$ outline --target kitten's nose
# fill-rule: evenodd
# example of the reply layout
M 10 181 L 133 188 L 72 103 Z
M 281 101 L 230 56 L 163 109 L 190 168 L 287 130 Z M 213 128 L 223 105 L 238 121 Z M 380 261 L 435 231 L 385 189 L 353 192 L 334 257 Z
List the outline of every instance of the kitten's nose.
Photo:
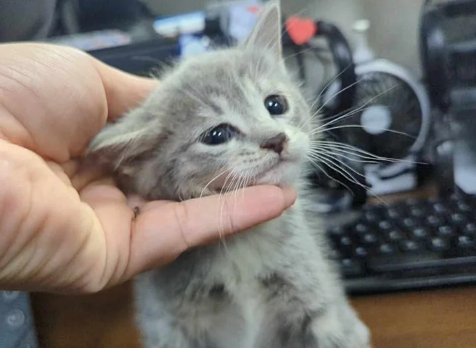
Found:
M 261 148 L 271 150 L 279 154 L 283 152 L 285 144 L 288 139 L 285 133 L 280 133 L 277 135 L 272 137 L 261 144 Z

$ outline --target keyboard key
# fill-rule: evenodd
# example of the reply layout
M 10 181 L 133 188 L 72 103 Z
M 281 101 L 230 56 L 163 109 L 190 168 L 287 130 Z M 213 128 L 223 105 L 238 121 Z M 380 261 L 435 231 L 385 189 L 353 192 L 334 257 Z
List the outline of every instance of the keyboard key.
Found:
M 469 223 L 464 227 L 463 232 L 466 235 L 470 235 L 468 236 L 476 235 L 476 223 Z
M 396 230 L 392 230 L 387 234 L 387 238 L 388 240 L 393 242 L 403 240 L 405 237 L 400 231 Z
M 441 226 L 438 228 L 437 235 L 441 237 L 450 237 L 454 235 L 455 234 L 455 230 L 450 226 L 444 225 L 446 226 Z
M 429 213 L 423 209 L 418 207 L 414 207 L 413 209 L 412 207 L 410 214 L 414 217 L 418 218 L 426 216 Z
M 342 254 L 339 250 L 335 249 L 332 249 L 329 254 L 329 257 L 334 260 L 338 260 L 342 259 L 343 255 Z
M 474 209 L 468 203 L 464 202 L 458 202 L 457 206 L 458 210 L 459 210 L 465 213 L 473 213 Z
M 403 220 L 403 224 L 405 227 L 406 228 L 410 229 L 416 227 L 418 223 L 417 220 L 416 220 L 412 218 L 407 218 Z
M 426 220 L 429 225 L 435 227 L 441 226 L 443 224 L 443 220 L 439 217 L 435 215 L 430 215 Z
M 457 242 L 457 246 L 461 248 L 473 248 L 475 245 L 474 239 L 468 236 L 459 236 Z
M 369 232 L 369 227 L 367 225 L 360 223 L 361 224 L 357 224 L 357 227 L 356 225 L 355 230 L 359 233 L 365 233 Z
M 335 227 L 331 229 L 330 230 L 330 234 L 334 236 L 341 236 L 345 234 L 345 228 L 343 227 Z
M 400 243 L 400 249 L 405 252 L 413 252 L 421 249 L 422 247 L 422 246 L 419 242 L 411 240 L 405 240 Z
M 382 255 L 390 255 L 395 253 L 396 251 L 396 249 L 392 244 L 386 243 L 382 244 L 378 247 L 378 253 Z
M 378 215 L 374 212 L 367 212 L 364 214 L 364 218 L 369 222 L 375 222 L 380 219 L 379 218 Z
M 456 224 L 459 225 L 463 224 L 468 221 L 465 215 L 460 213 L 455 213 L 451 215 L 451 222 Z
M 341 263 L 341 269 L 345 277 L 352 277 L 359 276 L 363 274 L 363 267 L 361 263 L 355 260 L 349 259 L 343 259 Z
M 387 214 L 390 218 L 395 220 L 401 218 L 402 215 L 400 211 L 394 208 L 392 208 L 387 211 Z
M 442 203 L 437 203 L 433 205 L 433 209 L 436 213 L 440 214 L 444 214 L 448 212 L 448 209 L 446 205 Z
M 390 222 L 386 220 L 384 220 L 379 223 L 379 228 L 383 230 L 389 230 L 393 229 L 393 224 Z
M 368 233 L 361 236 L 361 243 L 366 244 L 368 245 L 377 243 L 378 241 L 378 239 L 376 235 L 372 233 Z
M 447 240 L 443 238 L 437 237 L 431 239 L 429 248 L 433 251 L 439 251 L 446 250 L 449 248 L 449 244 Z
M 351 237 L 345 236 L 341 238 L 340 239 L 339 241 L 342 246 L 350 246 L 354 243 L 352 243 L 352 239 L 350 238 Z
M 429 235 L 428 229 L 427 229 L 423 227 L 421 227 L 414 229 L 412 232 L 413 237 L 417 239 L 424 239 L 428 237 Z
M 358 247 L 354 250 L 354 254 L 355 256 L 360 258 L 365 257 L 368 255 L 368 250 L 363 247 Z

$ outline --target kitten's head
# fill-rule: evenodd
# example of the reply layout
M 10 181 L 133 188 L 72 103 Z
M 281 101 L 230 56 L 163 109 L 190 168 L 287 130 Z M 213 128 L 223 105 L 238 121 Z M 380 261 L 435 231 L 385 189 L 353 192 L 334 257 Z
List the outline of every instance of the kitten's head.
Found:
M 262 12 L 255 27 L 247 41 L 236 48 L 214 51 L 182 62 L 161 81 L 157 89 L 142 105 L 115 123 L 105 128 L 92 142 L 89 155 L 113 168 L 126 191 L 139 194 L 149 199 L 184 199 L 255 184 L 270 184 L 281 185 L 295 182 L 300 175 L 303 162 L 310 146 L 310 110 L 296 85 L 287 73 L 282 55 L 280 7 L 277 1 L 272 1 Z

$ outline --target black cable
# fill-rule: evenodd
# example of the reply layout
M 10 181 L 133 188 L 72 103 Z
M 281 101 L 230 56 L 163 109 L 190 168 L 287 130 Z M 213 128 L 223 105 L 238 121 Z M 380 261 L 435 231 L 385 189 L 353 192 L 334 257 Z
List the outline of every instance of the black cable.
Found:
M 300 78 L 303 82 L 306 81 L 306 70 L 303 53 L 302 47 L 295 45 L 294 44 L 294 49 L 295 55 L 298 65 Z

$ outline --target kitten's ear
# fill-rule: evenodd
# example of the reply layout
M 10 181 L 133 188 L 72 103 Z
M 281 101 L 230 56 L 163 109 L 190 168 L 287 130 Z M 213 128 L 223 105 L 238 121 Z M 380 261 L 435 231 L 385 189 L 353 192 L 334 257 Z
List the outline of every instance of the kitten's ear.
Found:
M 160 138 L 160 134 L 156 132 L 156 128 L 142 122 L 132 115 L 121 118 L 118 122 L 106 126 L 93 140 L 90 145 L 86 154 L 86 159 L 92 162 L 108 167 L 112 170 L 116 170 L 122 166 L 123 171 L 134 160 L 150 155 L 155 149 Z M 155 130 L 151 133 L 151 128 Z
M 244 49 L 259 50 L 269 50 L 280 59 L 282 58 L 282 32 L 281 11 L 280 0 L 272 0 L 264 6 L 250 35 L 244 44 Z

